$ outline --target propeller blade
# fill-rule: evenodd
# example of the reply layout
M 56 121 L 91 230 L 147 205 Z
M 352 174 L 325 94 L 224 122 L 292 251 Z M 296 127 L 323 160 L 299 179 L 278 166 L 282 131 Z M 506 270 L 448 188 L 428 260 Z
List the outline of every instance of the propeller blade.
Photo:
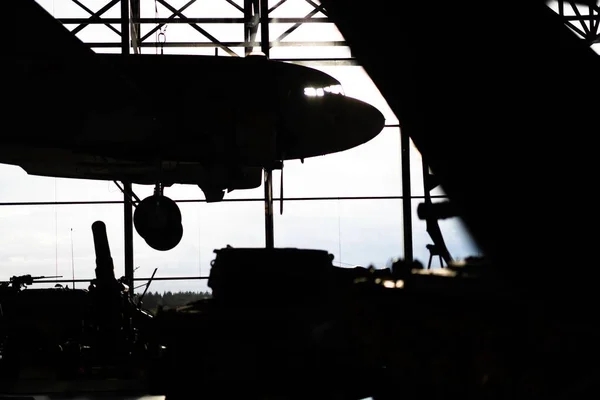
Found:
M 283 213 L 283 160 L 281 165 L 280 180 L 280 215 L 284 214 Z

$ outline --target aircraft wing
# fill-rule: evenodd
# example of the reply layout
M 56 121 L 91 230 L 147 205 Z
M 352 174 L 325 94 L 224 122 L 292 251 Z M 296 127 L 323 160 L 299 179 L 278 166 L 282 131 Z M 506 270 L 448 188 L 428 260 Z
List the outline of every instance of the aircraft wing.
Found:
M 31 175 L 96 180 L 124 181 L 136 184 L 145 184 L 152 185 L 156 183 L 156 177 L 161 176 L 163 186 L 170 186 L 174 184 L 190 184 L 199 186 L 203 191 L 208 202 L 222 200 L 225 191 L 258 188 L 262 183 L 262 168 L 230 163 L 211 164 L 196 162 L 166 161 L 154 164 L 132 160 L 120 159 L 76 153 L 66 149 L 51 149 L 3 147 L 0 150 L 0 160 L 11 164 L 18 165 Z

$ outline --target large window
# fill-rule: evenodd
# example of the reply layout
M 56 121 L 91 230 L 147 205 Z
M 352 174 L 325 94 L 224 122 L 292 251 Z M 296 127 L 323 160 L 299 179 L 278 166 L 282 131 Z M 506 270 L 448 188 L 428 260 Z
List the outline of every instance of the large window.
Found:
M 386 126 L 377 137 L 361 146 L 336 154 L 286 162 L 283 169 L 283 215 L 279 214 L 280 171 L 273 173 L 275 247 L 321 248 L 334 255 L 334 264 L 346 267 L 357 265 L 383 267 L 393 258 L 404 257 L 403 225 L 409 220 L 402 215 L 403 188 L 399 121 L 366 73 L 353 58 L 342 36 L 322 12 L 317 13 L 313 2 L 290 0 L 277 7 L 272 1 L 270 17 L 289 20 L 273 20 L 269 25 L 270 58 L 303 63 L 326 72 L 341 82 L 346 95 L 369 103 L 385 114 Z M 75 279 L 77 288 L 85 285 L 77 280 L 93 278 L 95 262 L 91 225 L 96 220 L 105 221 L 117 277 L 124 274 L 124 230 L 123 195 L 115 183 L 108 181 L 94 181 L 31 176 L 18 167 L 0 164 L 0 281 L 15 275 L 61 275 L 63 280 Z M 215 250 L 230 245 L 236 247 L 261 247 L 265 245 L 264 188 L 228 192 L 223 203 L 205 203 L 202 191 L 196 186 L 176 185 L 165 189 L 165 195 L 179 202 L 183 219 L 184 235 L 180 244 L 171 251 L 161 252 L 151 249 L 135 231 L 133 247 L 136 285 L 143 285 L 157 268 L 156 278 L 148 290 L 161 292 L 208 291 L 206 279 Z M 155 54 L 216 54 L 220 56 L 244 55 L 243 1 L 233 3 L 220 0 L 193 3 L 174 18 L 174 11 L 159 3 L 141 2 L 140 18 L 171 18 L 168 24 L 144 23 L 132 28 L 132 43 L 140 43 L 140 52 Z M 37 0 L 45 9 L 97 52 L 121 52 L 120 24 L 114 23 L 121 16 L 118 4 L 83 24 L 82 20 L 103 9 L 97 2 L 49 1 Z M 416 212 L 417 205 L 423 201 L 422 166 L 418 150 L 411 148 L 412 237 L 414 258 L 427 265 L 430 255 L 426 247 L 431 241 Z M 458 259 L 479 253 L 460 220 L 452 219 L 439 222 L 451 254 Z M 140 199 L 152 194 L 152 186 L 133 185 L 133 190 Z M 172 0 L 167 2 L 177 11 L 188 2 Z M 253 49 L 260 50 L 261 32 L 258 28 Z M 197 23 L 180 23 L 186 18 L 206 19 Z M 315 23 L 301 23 L 300 18 L 322 19 Z M 439 187 L 432 194 L 443 200 L 444 194 Z M 169 84 L 173 78 L 161 76 L 161 84 Z M 432 268 L 439 267 L 438 259 L 433 259 Z M 109 23 L 102 23 L 103 18 L 112 18 Z M 209 18 L 221 18 L 218 24 Z M 199 109 L 198 122 L 203 120 Z

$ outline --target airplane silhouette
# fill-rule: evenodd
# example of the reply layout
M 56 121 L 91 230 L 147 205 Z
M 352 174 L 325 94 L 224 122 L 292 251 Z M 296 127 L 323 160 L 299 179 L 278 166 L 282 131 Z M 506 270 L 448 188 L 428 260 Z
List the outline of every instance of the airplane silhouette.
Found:
M 9 79 L 4 86 L 5 98 L 11 99 L 1 108 L 5 125 L 13 128 L 0 133 L 0 162 L 20 166 L 29 174 L 58 177 L 109 180 L 156 185 L 155 195 L 147 199 L 148 209 L 137 207 L 134 222 L 139 233 L 153 225 L 164 238 L 166 225 L 174 226 L 170 241 L 159 240 L 152 247 L 164 250 L 174 247 L 181 237 L 179 223 L 180 215 L 177 205 L 163 195 L 163 188 L 176 184 L 194 184 L 200 187 L 208 202 L 221 201 L 227 191 L 255 188 L 261 186 L 263 169 L 280 169 L 284 160 L 303 159 L 346 150 L 371 140 L 384 128 L 384 117 L 376 108 L 362 101 L 344 95 L 340 82 L 326 73 L 304 66 L 270 60 L 260 54 L 246 57 L 168 55 L 131 55 L 97 54 L 72 34 L 34 1 L 22 1 L 8 7 L 17 15 L 27 14 L 32 23 L 12 26 L 15 40 L 11 41 L 6 59 Z M 39 36 L 45 37 L 50 46 L 31 46 Z

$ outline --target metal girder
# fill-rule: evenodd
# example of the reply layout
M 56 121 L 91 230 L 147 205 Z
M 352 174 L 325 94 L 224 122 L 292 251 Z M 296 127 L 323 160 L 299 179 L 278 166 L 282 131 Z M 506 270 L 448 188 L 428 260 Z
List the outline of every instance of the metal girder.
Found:
M 140 22 L 136 22 L 140 19 L 141 8 L 140 10 L 140 0 L 129 0 L 130 10 L 130 25 L 131 31 L 130 35 L 131 39 L 131 45 L 134 49 L 134 53 L 137 54 L 141 53 L 141 36 L 140 38 L 141 30 Z
M 229 4 L 240 13 L 239 17 L 229 15 L 225 17 L 205 17 L 201 15 L 191 15 L 190 6 L 198 2 L 195 0 L 183 1 L 169 0 L 155 0 L 155 4 L 159 4 L 169 11 L 170 15 L 151 18 L 140 14 L 140 0 L 128 0 L 130 12 L 126 17 L 129 30 L 125 35 L 133 52 L 138 53 L 144 48 L 214 48 L 221 49 L 229 56 L 243 55 L 236 48 L 244 49 L 244 55 L 248 55 L 255 47 L 264 46 L 270 48 L 284 46 L 302 46 L 306 47 L 339 46 L 347 47 L 345 40 L 301 41 L 285 41 L 286 38 L 304 24 L 333 24 L 325 8 L 314 0 L 282 0 L 275 2 L 265 1 L 263 16 L 260 16 L 260 0 L 244 0 L 243 2 L 231 0 L 209 0 L 213 2 L 223 1 Z M 72 3 L 89 14 L 89 18 L 81 17 L 55 18 L 64 25 L 76 26 L 70 31 L 75 34 L 92 25 L 103 25 L 121 37 L 123 33 L 115 25 L 125 26 L 121 18 L 112 16 L 106 18 L 102 17 L 117 4 L 123 5 L 122 0 L 110 0 L 95 12 L 84 4 L 84 0 L 64 0 Z M 198 39 L 174 41 L 149 40 L 153 34 L 164 31 L 168 24 L 188 25 L 202 36 Z M 200 25 L 220 24 L 243 25 L 244 37 L 239 41 L 224 41 L 208 32 L 206 28 Z M 355 59 L 351 57 L 321 58 L 309 56 L 301 59 L 288 60 L 308 65 L 358 65 Z M 275 24 L 293 24 L 285 32 L 267 42 L 263 40 L 257 41 L 256 36 L 263 20 L 266 25 Z M 295 16 L 271 17 L 271 13 L 292 2 L 309 4 L 313 9 L 306 14 L 306 6 L 302 15 Z M 102 49 L 121 48 L 123 40 L 108 41 L 86 42 L 91 48 Z M 144 28 L 149 30 L 143 33 Z
M 172 14 L 166 18 L 142 18 L 137 14 L 133 10 L 139 10 L 139 0 L 130 0 L 138 6 L 133 8 L 130 23 L 135 27 L 137 36 L 132 35 L 131 40 L 137 38 L 137 43 L 132 43 L 132 47 L 154 47 L 158 46 L 167 47 L 207 47 L 207 43 L 198 41 L 165 43 L 145 42 L 150 36 L 167 24 L 188 24 L 209 41 L 210 46 L 221 48 L 228 54 L 232 56 L 238 56 L 230 47 L 238 47 L 237 43 L 220 41 L 197 24 L 246 24 L 245 41 L 241 47 L 246 48 L 246 55 L 256 44 L 255 38 L 258 27 L 258 0 L 244 0 L 244 8 L 231 0 L 223 0 L 232 6 L 243 15 L 238 18 L 213 18 L 191 17 L 182 13 L 197 0 L 191 0 L 180 7 L 175 7 L 166 0 L 154 0 L 169 10 Z M 580 36 L 590 45 L 600 43 L 600 6 L 590 1 L 586 6 L 573 0 L 556 0 L 558 11 L 566 25 Z M 120 36 L 121 32 L 112 25 L 121 23 L 121 18 L 101 18 L 104 14 L 121 1 L 111 0 L 97 11 L 93 11 L 83 4 L 81 0 L 69 0 L 89 14 L 89 18 L 57 18 L 62 24 L 79 24 L 70 32 L 77 34 L 87 26 L 101 24 Z M 301 17 L 267 18 L 268 23 L 290 23 L 295 24 L 269 43 L 269 47 L 277 46 L 288 36 L 302 25 L 309 23 L 332 23 L 323 6 L 312 0 L 303 0 L 314 8 L 309 13 Z M 140 24 L 157 24 L 150 31 L 140 36 Z M 281 0 L 268 9 L 269 14 L 291 0 Z M 109 48 L 113 46 L 108 42 L 90 43 L 91 47 L 102 48 Z M 319 11 L 326 16 L 313 18 Z M 302 45 L 297 42 L 289 45 Z M 303 45 L 320 46 L 307 43 Z
M 81 18 L 76 21 L 70 22 L 79 24 L 80 25 L 71 32 L 76 33 L 92 23 L 101 23 L 120 36 L 121 32 L 119 31 L 107 22 L 101 19 L 100 16 L 114 6 L 119 0 L 114 0 L 112 1 L 96 13 L 88 8 L 78 0 L 71 0 L 76 4 L 91 15 L 90 17 L 85 19 Z M 120 19 L 116 19 L 118 20 L 112 23 L 116 23 L 114 24 L 120 23 Z
M 300 23 L 296 23 L 282 34 L 275 40 L 276 43 L 280 42 L 286 37 L 301 26 L 303 22 L 298 22 Z M 306 20 L 310 19 L 311 17 L 319 12 L 320 12 L 324 11 L 322 7 L 323 6 L 318 6 L 306 15 L 304 18 Z
M 260 20 L 259 4 L 259 0 L 244 0 L 244 15 L 245 31 L 245 35 L 244 39 L 246 43 L 245 48 L 245 55 L 249 55 L 252 51 L 253 46 L 250 44 L 255 42 Z
M 231 5 L 239 11 L 242 12 L 244 12 L 244 9 L 238 5 L 238 4 L 231 0 L 226 0 L 224 1 Z
M 223 44 L 216 38 L 195 23 L 189 23 L 189 25 L 219 47 L 221 48 L 227 53 L 232 56 L 239 56 L 227 46 Z M 161 4 L 165 7 L 175 15 L 180 18 L 185 19 L 187 18 L 182 12 L 177 10 L 164 0 L 155 0 Z
M 264 168 L 264 188 L 265 210 L 265 248 L 274 248 L 274 224 L 273 201 L 273 181 L 272 183 L 273 172 L 273 168 Z M 268 21 L 269 15 L 268 0 L 258 0 L 253 3 L 258 6 L 256 11 L 258 11 L 261 31 L 261 50 L 268 59 L 270 55 L 269 30 L 269 25 Z
M 173 13 L 170 17 L 166 18 L 166 22 L 160 23 L 158 23 L 156 27 L 153 28 L 140 39 L 140 44 L 149 37 L 153 34 L 159 30 L 168 22 L 169 23 L 176 20 L 177 13 Z M 191 0 L 177 10 L 179 12 L 181 12 L 193 4 L 197 0 Z M 181 20 L 185 22 L 185 19 Z
M 196 23 L 209 24 L 213 23 L 217 24 L 224 23 L 245 23 L 245 18 L 196 18 L 188 17 L 184 19 L 180 18 L 174 18 L 178 15 L 174 13 L 171 17 L 165 18 L 131 18 L 131 23 L 152 24 L 185 24 Z M 117 24 L 121 22 L 121 18 L 103 18 L 99 21 L 91 22 L 86 18 L 57 18 L 58 21 L 64 24 L 79 24 L 83 23 L 91 25 L 94 24 Z M 177 11 L 183 11 L 186 7 L 182 7 Z M 189 5 L 197 0 L 194 0 L 186 5 Z M 291 20 L 295 20 L 292 17 Z
M 557 0 L 557 11 L 566 25 L 590 45 L 600 42 L 600 36 L 599 32 L 600 22 L 600 4 L 592 4 L 592 1 L 584 5 L 572 0 Z
M 319 47 L 327 46 L 328 47 L 332 47 L 347 46 L 345 42 L 341 41 L 327 41 L 311 42 L 307 41 L 299 42 L 296 41 L 278 42 L 273 41 L 269 43 L 269 47 L 300 47 L 304 46 Z M 154 42 L 144 42 L 140 43 L 140 47 L 152 47 L 160 45 L 164 47 L 216 47 L 214 42 L 207 41 L 205 42 L 168 42 L 164 43 Z M 262 42 L 246 42 L 242 41 L 240 42 L 222 42 L 220 43 L 228 47 L 260 47 Z M 113 48 L 120 47 L 120 42 L 86 42 L 92 48 Z M 345 58 L 335 58 L 341 60 L 345 60 Z M 37 42 L 38 44 L 43 42 Z

